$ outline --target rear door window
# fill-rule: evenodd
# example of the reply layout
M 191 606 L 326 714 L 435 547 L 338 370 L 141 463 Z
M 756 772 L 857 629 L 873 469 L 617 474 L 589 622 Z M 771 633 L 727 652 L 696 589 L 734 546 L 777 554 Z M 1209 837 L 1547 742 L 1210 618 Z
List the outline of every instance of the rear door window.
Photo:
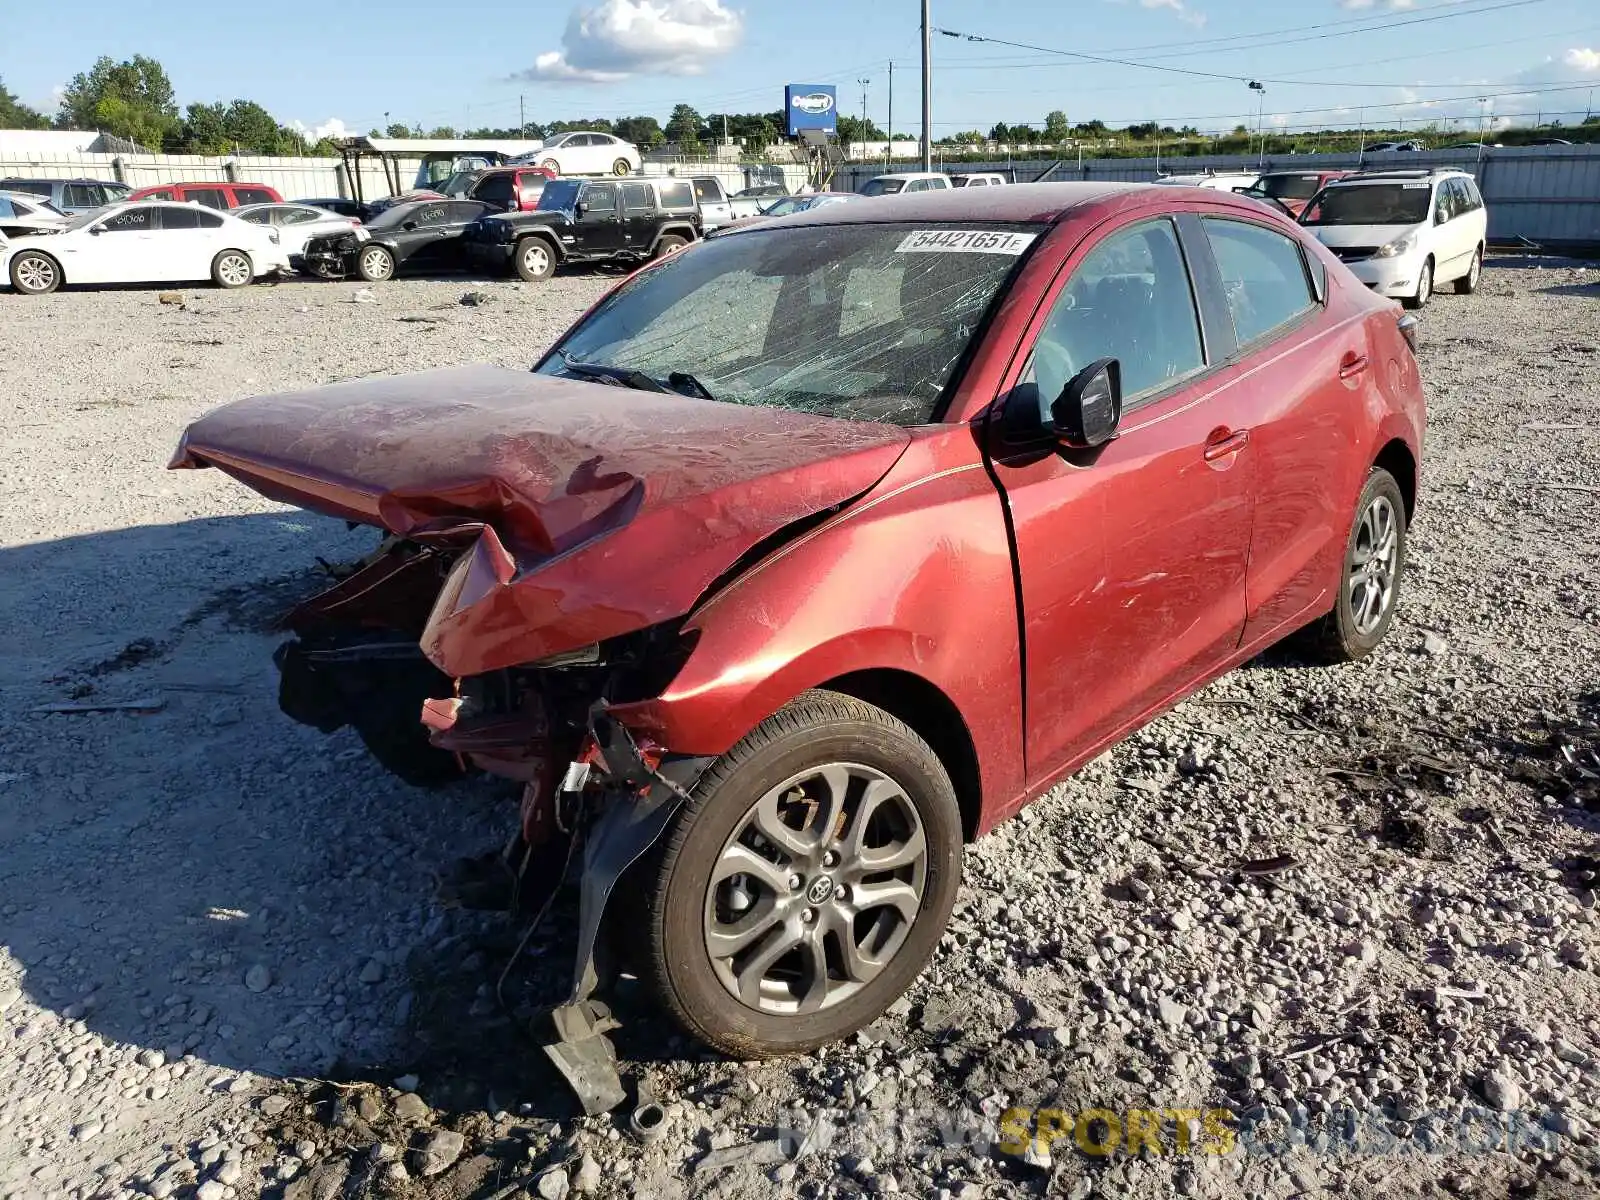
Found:
M 0 197 L 0 219 L 7 219 L 12 218 L 17 215 L 14 206 L 11 200 L 4 197 Z
M 1292 322 L 1315 305 L 1301 249 L 1294 240 L 1275 231 L 1242 221 L 1206 217 L 1201 220 L 1220 272 L 1238 342 L 1242 346 Z
M 186 187 L 184 191 L 184 200 L 188 202 L 197 202 L 209 208 L 226 210 L 229 206 L 228 196 L 225 189 L 217 187 Z
M 235 187 L 234 192 L 237 205 L 241 205 L 257 203 L 273 203 L 276 198 L 271 192 L 263 188 L 255 187 Z
M 473 191 L 473 198 L 484 203 L 509 208 L 514 201 L 514 187 L 512 177 L 508 174 L 495 174 L 482 179 Z
M 625 209 L 629 214 L 650 212 L 653 207 L 649 185 L 644 183 L 624 183 L 622 189 Z
M 200 210 L 196 207 L 186 205 L 181 207 L 164 207 L 158 210 L 160 226 L 163 231 L 192 230 L 200 227 Z
M 156 227 L 155 215 L 158 210 L 154 207 L 138 207 L 125 210 L 100 224 L 100 228 L 107 233 L 149 232 Z
M 719 184 L 711 180 L 696 179 L 692 182 L 695 196 L 701 204 L 721 202 L 724 197 Z
M 63 187 L 63 202 L 67 207 L 90 209 L 100 207 L 104 204 L 101 189 L 92 185 L 68 184 Z
M 694 208 L 696 203 L 693 192 L 687 181 L 671 181 L 658 184 L 659 194 L 663 208 L 680 210 Z

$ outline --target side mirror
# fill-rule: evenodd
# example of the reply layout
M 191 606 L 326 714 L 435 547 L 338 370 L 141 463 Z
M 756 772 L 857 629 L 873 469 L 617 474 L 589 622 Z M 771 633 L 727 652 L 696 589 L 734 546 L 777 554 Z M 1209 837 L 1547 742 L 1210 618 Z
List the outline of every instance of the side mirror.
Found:
M 418 224 L 414 221 L 407 221 L 402 226 L 403 229 L 408 231 L 415 230 Z
M 1085 367 L 1063 389 L 1050 408 L 1049 431 L 1070 447 L 1083 449 L 1097 448 L 1115 437 L 1120 419 L 1122 402 L 1119 361 L 1114 358 L 1103 358 Z
M 88 231 L 91 236 L 100 236 L 104 231 L 103 226 L 99 225 L 95 225 L 90 227 Z
M 575 212 L 580 217 L 584 216 L 590 209 L 589 202 L 580 199 L 575 206 Z
M 1435 225 L 1441 225 L 1447 222 L 1449 218 L 1449 214 L 1442 208 L 1436 210 L 1434 221 Z

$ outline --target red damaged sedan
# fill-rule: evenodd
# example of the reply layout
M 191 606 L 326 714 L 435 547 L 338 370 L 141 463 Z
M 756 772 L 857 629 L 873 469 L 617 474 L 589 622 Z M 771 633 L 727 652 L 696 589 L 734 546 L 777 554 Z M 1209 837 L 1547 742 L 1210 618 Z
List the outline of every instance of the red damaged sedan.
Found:
M 1077 183 L 939 192 L 832 206 L 731 232 L 641 270 L 598 302 L 529 373 L 480 366 L 348 383 L 229 404 L 190 426 L 173 465 L 217 467 L 267 496 L 381 529 L 375 553 L 287 618 L 295 637 L 278 652 L 284 709 L 326 731 L 351 724 L 384 763 L 418 783 L 483 769 L 522 783 L 521 834 L 503 860 L 529 893 L 549 892 L 569 865 L 581 888 L 577 965 L 560 1036 L 577 1045 L 604 1028 L 596 940 L 621 931 L 635 969 L 691 1032 L 739 1056 L 801 1051 L 844 1036 L 878 1016 L 918 974 L 937 943 L 957 892 L 964 845 L 1193 690 L 1291 634 L 1328 661 L 1360 659 L 1380 643 L 1396 613 L 1426 418 L 1409 318 L 1356 282 L 1326 249 L 1263 205 L 1212 190 Z

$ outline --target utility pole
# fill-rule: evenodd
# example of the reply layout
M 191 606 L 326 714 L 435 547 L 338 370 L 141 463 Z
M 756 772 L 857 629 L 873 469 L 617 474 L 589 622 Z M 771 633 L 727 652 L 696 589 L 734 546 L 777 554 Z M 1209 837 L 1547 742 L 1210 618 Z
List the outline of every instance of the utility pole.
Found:
M 922 171 L 932 172 L 932 73 L 930 0 L 921 0 L 922 66 Z
M 526 139 L 525 99 L 524 96 L 519 93 L 519 137 Z
M 868 117 L 868 94 L 870 82 L 870 78 L 858 78 L 857 82 L 862 86 L 861 158 L 865 161 L 867 153 Z
M 893 112 L 894 64 L 892 60 L 888 64 L 888 127 L 887 131 L 888 139 L 885 159 L 886 164 L 893 158 Z
M 1260 141 L 1260 146 L 1258 158 L 1258 168 L 1264 165 L 1264 100 L 1266 89 L 1264 85 L 1257 81 L 1251 80 L 1247 86 L 1258 93 L 1258 137 Z

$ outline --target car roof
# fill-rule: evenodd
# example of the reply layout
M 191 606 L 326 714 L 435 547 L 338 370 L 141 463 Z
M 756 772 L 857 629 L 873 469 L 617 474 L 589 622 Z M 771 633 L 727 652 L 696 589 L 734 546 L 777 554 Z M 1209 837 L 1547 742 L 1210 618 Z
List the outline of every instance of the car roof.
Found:
M 1398 169 L 1360 172 L 1329 181 L 1328 187 L 1345 187 L 1372 184 L 1393 183 L 1399 181 L 1425 182 L 1448 177 L 1471 177 L 1469 172 L 1456 168 L 1432 168 Z
M 78 177 L 64 178 L 20 175 L 8 175 L 1 177 L 6 181 L 21 181 L 33 183 L 64 184 L 91 184 L 118 187 L 129 187 L 130 185 L 112 180 L 106 180 L 89 177 Z
M 993 189 L 948 189 L 880 197 L 863 197 L 856 203 L 821 206 L 783 219 L 794 224 L 864 224 L 882 222 L 947 221 L 996 221 L 1012 223 L 1053 224 L 1071 212 L 1103 201 L 1145 193 L 1171 202 L 1181 198 L 1180 189 L 1143 183 L 1091 182 L 1015 184 Z M 1228 193 L 1196 188 L 1192 190 L 1210 203 L 1226 203 L 1234 200 Z M 1241 210 L 1259 214 L 1260 206 L 1257 202 L 1240 199 L 1236 201 Z

